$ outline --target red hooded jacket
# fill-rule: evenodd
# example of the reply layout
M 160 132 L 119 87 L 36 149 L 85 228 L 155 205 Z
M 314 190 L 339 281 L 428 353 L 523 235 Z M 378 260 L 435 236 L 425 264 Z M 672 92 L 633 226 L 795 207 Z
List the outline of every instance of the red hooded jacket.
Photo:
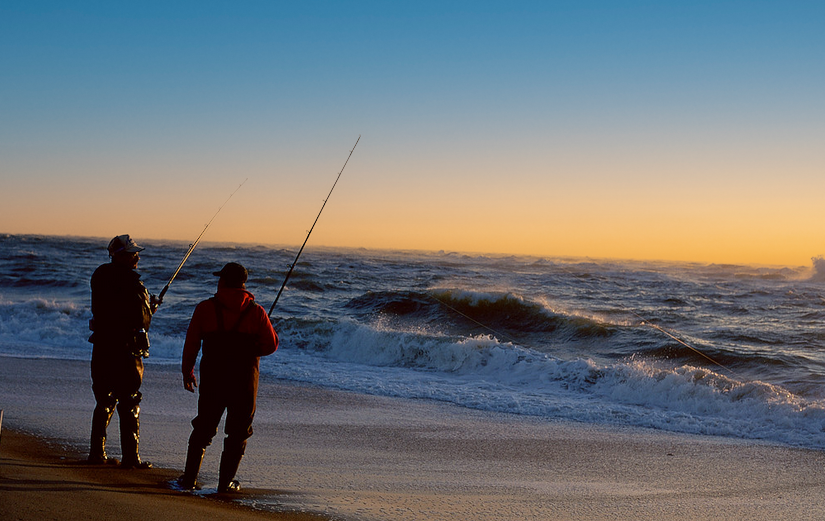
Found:
M 249 305 L 255 306 L 244 317 L 242 323 L 238 324 L 237 332 L 257 335 L 257 345 L 259 349 L 258 357 L 272 354 L 277 350 L 279 342 L 278 337 L 272 326 L 266 311 L 259 305 L 254 302 L 254 296 L 244 289 L 220 287 L 215 296 L 222 305 L 223 319 L 226 327 L 232 327 L 238 320 L 242 311 Z M 182 358 L 182 372 L 184 377 L 194 377 L 194 368 L 204 335 L 208 333 L 215 332 L 218 328 L 215 307 L 213 300 L 209 299 L 199 303 L 194 312 L 187 331 Z M 256 358 L 256 366 L 260 359 Z

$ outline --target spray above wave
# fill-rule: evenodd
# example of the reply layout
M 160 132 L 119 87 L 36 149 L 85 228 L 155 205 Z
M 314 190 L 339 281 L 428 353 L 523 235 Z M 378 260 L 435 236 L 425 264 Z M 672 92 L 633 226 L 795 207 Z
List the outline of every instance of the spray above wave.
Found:
M 825 257 L 821 256 L 817 256 L 812 258 L 813 268 L 813 275 L 811 276 L 811 280 L 817 282 L 825 282 Z

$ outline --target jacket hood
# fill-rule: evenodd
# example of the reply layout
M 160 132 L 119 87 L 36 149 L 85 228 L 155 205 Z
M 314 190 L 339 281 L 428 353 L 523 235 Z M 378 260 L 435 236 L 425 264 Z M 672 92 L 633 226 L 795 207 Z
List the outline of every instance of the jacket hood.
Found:
M 228 308 L 239 310 L 244 308 L 250 301 L 254 301 L 254 296 L 248 291 L 244 289 L 234 288 L 219 288 L 215 295 L 219 302 Z

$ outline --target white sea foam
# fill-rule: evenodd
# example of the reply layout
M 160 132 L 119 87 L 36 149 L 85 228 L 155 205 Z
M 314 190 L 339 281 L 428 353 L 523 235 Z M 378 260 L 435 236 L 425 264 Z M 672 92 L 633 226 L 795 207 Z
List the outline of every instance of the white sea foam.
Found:
M 0 296 L 0 353 L 9 356 L 38 357 L 84 360 L 90 358 L 92 345 L 87 341 L 91 333 L 88 326 L 91 313 L 88 304 L 53 299 L 33 298 L 14 301 Z M 179 362 L 184 337 L 177 335 L 168 335 L 153 331 L 150 336 L 152 345 L 151 351 L 154 362 Z
M 89 311 L 76 303 L 36 298 L 21 301 L 13 301 L 0 296 L 0 342 L 3 354 L 22 356 L 47 356 L 73 353 L 72 358 L 82 357 L 80 351 L 74 348 L 86 344 L 86 336 L 81 332 L 88 332 Z
M 414 398 L 436 399 L 479 409 L 599 423 L 627 424 L 680 432 L 764 440 L 812 448 L 825 448 L 825 403 L 807 401 L 777 386 L 761 382 L 742 382 L 705 369 L 688 366 L 665 368 L 650 360 L 633 359 L 602 366 L 586 358 L 567 361 L 482 336 L 454 341 L 442 337 L 348 324 L 340 327 L 332 334 L 328 348 L 320 356 L 288 348 L 264 361 L 264 370 L 277 377 L 333 386 L 356 391 Z

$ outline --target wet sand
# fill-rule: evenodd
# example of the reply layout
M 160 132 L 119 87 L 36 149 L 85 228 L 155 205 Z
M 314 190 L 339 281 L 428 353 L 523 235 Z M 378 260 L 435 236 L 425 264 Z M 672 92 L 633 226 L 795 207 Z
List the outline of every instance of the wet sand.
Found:
M 369 396 L 263 379 L 254 434 L 238 475 L 247 492 L 242 498 L 248 515 L 284 516 L 283 510 L 316 512 L 327 518 L 362 520 L 574 520 L 700 520 L 737 519 L 745 520 L 822 519 L 825 505 L 825 453 L 714 437 L 682 435 L 644 429 L 592 426 L 468 410 L 441 403 Z M 143 391 L 141 455 L 162 468 L 144 473 L 78 464 L 85 452 L 92 406 L 87 362 L 0 358 L 0 408 L 5 409 L 4 434 L 0 442 L 0 519 L 50 519 L 33 509 L 60 505 L 60 519 L 89 518 L 89 505 L 105 505 L 106 519 L 132 518 L 131 506 L 147 500 L 145 508 L 177 519 L 165 509 L 183 508 L 182 517 L 193 517 L 190 504 L 207 510 L 209 516 L 232 515 L 237 505 L 209 497 L 215 485 L 220 447 L 219 438 L 208 451 L 201 475 L 207 489 L 198 497 L 170 490 L 165 482 L 180 473 L 196 397 L 182 390 L 178 368 L 148 365 Z M 119 454 L 116 417 L 110 429 L 110 453 Z M 50 442 L 46 447 L 31 436 L 6 433 L 10 429 L 42 437 Z M 95 498 L 82 502 L 76 489 Z M 30 447 L 16 453 L 6 445 Z M 121 485 L 110 484 L 114 475 Z
M 319 521 L 326 518 L 298 513 L 267 513 L 243 507 L 224 496 L 200 497 L 175 491 L 166 484 L 179 474 L 171 469 L 154 469 L 138 471 L 121 470 L 115 466 L 93 466 L 85 463 L 86 454 L 78 454 L 31 435 L 6 429 L 0 439 L 0 520 L 73 520 L 84 521 L 126 519 L 156 520 L 183 519 L 208 519 L 215 521 L 276 519 L 287 521 Z M 261 491 L 247 491 L 246 496 L 252 497 Z

